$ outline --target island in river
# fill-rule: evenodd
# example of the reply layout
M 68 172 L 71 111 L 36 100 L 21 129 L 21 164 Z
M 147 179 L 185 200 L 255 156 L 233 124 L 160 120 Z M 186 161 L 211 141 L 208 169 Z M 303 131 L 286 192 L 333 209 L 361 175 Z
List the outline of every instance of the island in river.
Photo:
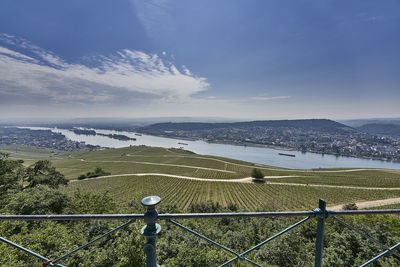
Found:
M 125 135 L 117 134 L 107 134 L 97 133 L 97 135 L 105 136 L 111 138 L 123 141 L 136 141 L 136 138 L 132 138 Z

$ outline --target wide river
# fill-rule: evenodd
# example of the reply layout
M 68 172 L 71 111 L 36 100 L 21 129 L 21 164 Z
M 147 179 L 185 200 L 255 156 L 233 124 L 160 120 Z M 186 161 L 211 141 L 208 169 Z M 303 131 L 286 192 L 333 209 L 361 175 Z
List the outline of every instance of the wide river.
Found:
M 242 146 L 222 144 L 209 143 L 202 141 L 191 141 L 146 135 L 136 135 L 132 132 L 105 130 L 94 129 L 96 132 L 106 134 L 120 134 L 136 138 L 136 141 L 123 141 L 103 136 L 78 135 L 69 130 L 52 128 L 36 127 L 22 127 L 34 130 L 50 130 L 63 134 L 68 138 L 74 141 L 83 141 L 87 144 L 113 148 L 142 145 L 169 148 L 173 147 L 176 148 L 182 147 L 186 150 L 189 150 L 199 154 L 219 156 L 241 160 L 256 163 L 286 168 L 297 169 L 328 168 L 373 168 L 400 169 L 400 163 L 396 162 L 347 157 L 307 152 L 281 150 L 261 147 Z M 295 155 L 295 157 L 283 156 L 277 153 L 287 153 Z

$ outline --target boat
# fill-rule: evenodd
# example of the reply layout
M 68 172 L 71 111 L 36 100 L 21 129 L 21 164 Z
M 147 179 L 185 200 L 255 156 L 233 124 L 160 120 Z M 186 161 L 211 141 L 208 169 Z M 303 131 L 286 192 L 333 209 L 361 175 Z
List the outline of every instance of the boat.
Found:
M 178 144 L 183 145 L 187 145 L 189 144 L 185 143 L 178 142 Z
M 136 133 L 134 134 L 137 136 L 142 136 L 142 134 Z
M 293 154 L 282 153 L 278 153 L 279 155 L 286 156 L 295 157 L 295 155 Z

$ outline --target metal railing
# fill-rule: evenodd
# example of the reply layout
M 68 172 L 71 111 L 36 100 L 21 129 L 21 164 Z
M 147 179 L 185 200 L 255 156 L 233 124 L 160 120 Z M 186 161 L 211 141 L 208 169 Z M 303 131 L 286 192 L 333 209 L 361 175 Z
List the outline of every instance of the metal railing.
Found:
M 384 251 L 360 266 L 367 266 L 384 256 L 390 253 L 396 256 L 400 263 L 400 254 L 395 251 L 400 245 L 399 243 L 391 247 L 386 246 L 362 231 L 339 219 L 337 215 L 385 214 L 400 214 L 400 209 L 384 210 L 354 210 L 336 211 L 326 210 L 326 201 L 319 199 L 319 207 L 310 211 L 274 212 L 248 212 L 226 213 L 197 213 L 175 214 L 158 214 L 155 207 L 160 201 L 159 196 L 151 196 L 143 199 L 142 204 L 147 208 L 145 214 L 95 214 L 73 215 L 0 215 L 0 221 L 11 220 L 53 220 L 57 221 L 66 220 L 118 220 L 125 219 L 129 221 L 90 241 L 86 244 L 78 247 L 56 259 L 50 259 L 4 238 L 0 237 L 1 241 L 43 261 L 42 266 L 64 266 L 60 262 L 69 256 L 89 246 L 107 236 L 129 225 L 138 219 L 143 219 L 146 224 L 142 229 L 141 233 L 146 239 L 143 249 L 146 256 L 146 267 L 153 267 L 160 266 L 157 264 L 156 241 L 156 236 L 161 231 L 161 227 L 157 222 L 158 219 L 164 220 L 168 223 L 176 226 L 232 254 L 234 257 L 219 266 L 227 266 L 236 261 L 245 261 L 255 266 L 263 266 L 247 258 L 246 255 L 302 224 L 313 218 L 317 218 L 317 230 L 315 248 L 315 261 L 314 266 L 318 267 L 322 266 L 323 248 L 323 241 L 325 222 L 328 218 L 331 218 L 345 227 L 359 234 L 382 248 Z M 249 249 L 241 253 L 236 252 L 229 248 L 175 221 L 175 219 L 202 218 L 226 218 L 229 217 L 306 217 Z

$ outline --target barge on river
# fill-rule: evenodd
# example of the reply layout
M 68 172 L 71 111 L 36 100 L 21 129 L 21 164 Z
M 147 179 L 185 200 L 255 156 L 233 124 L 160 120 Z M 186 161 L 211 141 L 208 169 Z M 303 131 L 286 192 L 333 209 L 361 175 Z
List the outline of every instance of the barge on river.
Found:
M 281 153 L 277 153 L 280 155 L 284 156 L 295 157 L 295 155 L 293 154 Z

